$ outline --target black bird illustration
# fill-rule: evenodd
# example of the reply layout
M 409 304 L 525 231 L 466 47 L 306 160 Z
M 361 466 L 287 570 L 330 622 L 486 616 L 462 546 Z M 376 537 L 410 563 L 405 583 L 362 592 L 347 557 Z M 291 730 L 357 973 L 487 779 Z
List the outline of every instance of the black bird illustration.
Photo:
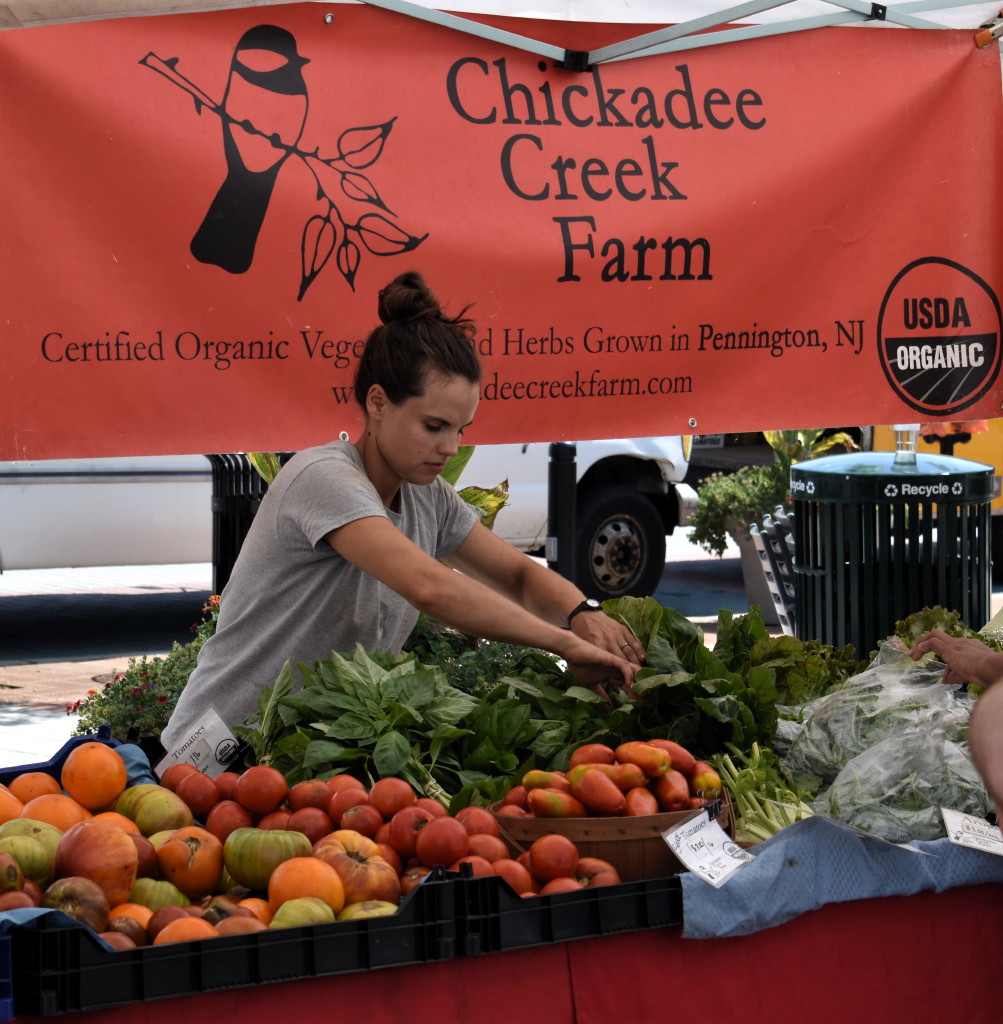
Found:
M 301 67 L 310 61 L 298 55 L 295 37 L 285 29 L 270 25 L 259 25 L 245 32 L 235 47 L 223 102 L 222 131 L 227 174 L 190 245 L 192 255 L 201 262 L 216 265 L 235 275 L 249 270 L 256 244 L 278 174 L 292 147 L 298 143 L 307 116 L 308 98 Z

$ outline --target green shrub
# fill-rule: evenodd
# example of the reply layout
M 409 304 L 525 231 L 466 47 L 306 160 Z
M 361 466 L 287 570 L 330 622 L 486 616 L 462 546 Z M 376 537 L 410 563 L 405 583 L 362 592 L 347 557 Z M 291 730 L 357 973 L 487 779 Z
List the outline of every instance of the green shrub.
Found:
M 117 674 L 100 689 L 90 689 L 83 698 L 66 706 L 67 714 L 80 716 L 73 735 L 94 735 L 100 726 L 108 724 L 114 737 L 124 739 L 131 733 L 160 735 L 174 709 L 178 698 L 195 666 L 199 650 L 214 630 L 218 611 L 218 597 L 213 596 L 203 608 L 203 620 L 195 629 L 195 637 L 186 644 L 175 643 L 169 653 L 163 657 L 129 658 L 129 668 Z

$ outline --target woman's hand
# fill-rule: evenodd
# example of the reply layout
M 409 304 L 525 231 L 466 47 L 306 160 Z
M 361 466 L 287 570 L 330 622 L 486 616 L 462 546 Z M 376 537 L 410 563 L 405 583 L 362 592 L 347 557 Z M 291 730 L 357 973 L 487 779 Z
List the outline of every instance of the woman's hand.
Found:
M 568 642 L 559 653 L 566 660 L 569 670 L 581 684 L 602 693 L 601 686 L 606 685 L 622 689 L 628 696 L 633 697 L 632 683 L 640 665 L 619 654 L 613 654 L 602 648 L 570 633 Z
M 933 630 L 921 637 L 910 650 L 910 656 L 916 661 L 929 652 L 935 653 L 945 664 L 943 683 L 950 685 L 961 685 L 970 683 L 986 687 L 1003 677 L 1003 653 L 996 651 L 981 640 L 973 637 L 954 637 L 941 630 Z
M 600 611 L 588 611 L 576 615 L 572 620 L 570 628 L 578 637 L 638 667 L 644 664 L 646 652 L 643 646 L 626 626 Z

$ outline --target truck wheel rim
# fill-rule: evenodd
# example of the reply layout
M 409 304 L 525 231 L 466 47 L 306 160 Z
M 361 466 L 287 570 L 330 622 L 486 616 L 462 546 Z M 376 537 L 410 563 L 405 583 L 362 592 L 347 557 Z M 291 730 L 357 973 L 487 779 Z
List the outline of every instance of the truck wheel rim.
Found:
M 589 570 L 593 578 L 604 590 L 615 591 L 628 586 L 636 577 L 644 562 L 644 544 L 638 522 L 629 517 L 620 515 L 603 523 L 594 533 L 590 541 L 588 553 Z

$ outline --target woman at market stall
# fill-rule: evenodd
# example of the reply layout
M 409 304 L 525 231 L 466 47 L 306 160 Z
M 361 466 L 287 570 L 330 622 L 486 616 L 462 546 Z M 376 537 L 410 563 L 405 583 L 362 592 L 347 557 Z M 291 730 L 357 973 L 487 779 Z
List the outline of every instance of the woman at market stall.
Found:
M 368 338 L 357 369 L 354 391 L 365 420 L 356 441 L 338 440 L 298 453 L 283 467 L 263 499 L 222 596 L 216 633 L 207 641 L 161 739 L 169 752 L 193 734 L 211 707 L 228 726 L 240 725 L 255 712 L 262 687 L 272 686 L 286 661 L 310 664 L 361 645 L 368 651 L 399 652 L 422 613 L 473 636 L 548 650 L 563 658 L 576 678 L 585 685 L 609 684 L 628 689 L 646 652 L 627 627 L 607 616 L 574 585 L 495 536 L 440 475 L 473 418 L 478 403 L 481 370 L 474 346 L 474 324 L 463 315 L 447 316 L 418 272 L 399 276 L 379 293 L 379 325 Z
M 976 684 L 987 688 L 978 698 L 969 722 L 968 743 L 972 760 L 983 779 L 996 807 L 997 823 L 1003 822 L 1003 710 L 1003 653 L 990 647 L 980 639 L 972 637 L 954 637 L 941 630 L 933 630 L 918 639 L 909 652 L 915 661 L 932 651 L 945 663 L 943 681 L 950 685 Z

